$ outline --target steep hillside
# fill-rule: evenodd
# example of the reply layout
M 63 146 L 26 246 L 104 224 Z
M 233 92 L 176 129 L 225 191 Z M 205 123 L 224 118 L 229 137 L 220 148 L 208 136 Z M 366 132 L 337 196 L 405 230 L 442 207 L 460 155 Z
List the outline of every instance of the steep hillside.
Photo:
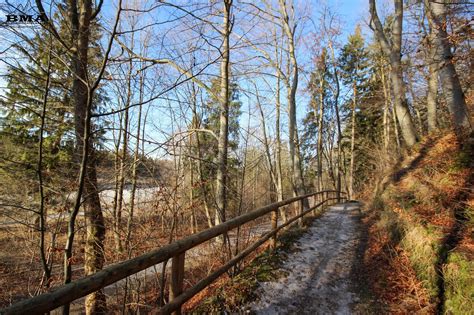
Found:
M 473 234 L 474 226 L 473 171 L 473 141 L 465 140 L 463 146 L 453 133 L 448 134 L 431 136 L 423 140 L 404 161 L 397 165 L 378 187 L 369 205 L 365 220 L 368 225 L 369 236 L 364 261 L 365 268 L 370 276 L 369 283 L 373 291 L 385 310 L 395 313 L 410 313 L 420 311 L 430 313 L 467 314 L 474 309 L 474 247 Z

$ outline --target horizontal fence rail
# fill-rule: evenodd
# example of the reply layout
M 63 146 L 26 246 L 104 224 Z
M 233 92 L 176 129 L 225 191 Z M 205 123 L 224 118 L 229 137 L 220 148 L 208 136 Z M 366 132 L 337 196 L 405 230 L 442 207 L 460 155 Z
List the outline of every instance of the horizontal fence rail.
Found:
M 339 202 L 345 198 L 345 193 L 332 190 L 325 190 L 291 198 L 265 206 L 229 220 L 218 225 L 188 236 L 164 246 L 158 249 L 125 261 L 111 265 L 96 273 L 71 282 L 46 293 L 16 303 L 7 308 L 0 310 L 0 314 L 29 314 L 46 313 L 108 286 L 157 264 L 172 259 L 170 293 L 172 300 L 159 310 L 161 314 L 168 314 L 172 312 L 179 313 L 182 305 L 267 241 L 273 238 L 272 245 L 276 245 L 277 232 L 290 225 L 307 214 L 330 201 L 335 201 Z M 184 269 L 185 252 L 190 249 L 269 213 L 272 213 L 272 229 L 247 248 L 235 256 L 222 266 L 192 287 L 182 292 Z M 319 195 L 320 202 L 303 211 L 278 227 L 278 209 L 298 201 L 302 202 L 310 197 L 315 197 Z

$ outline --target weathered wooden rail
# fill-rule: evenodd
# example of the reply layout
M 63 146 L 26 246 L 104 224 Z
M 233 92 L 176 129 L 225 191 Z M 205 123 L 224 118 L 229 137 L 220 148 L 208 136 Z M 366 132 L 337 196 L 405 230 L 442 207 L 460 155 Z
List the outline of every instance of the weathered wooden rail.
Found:
M 7 308 L 0 310 L 0 314 L 35 314 L 48 312 L 71 302 L 162 262 L 172 259 L 170 291 L 171 301 L 158 311 L 162 314 L 168 314 L 172 312 L 179 313 L 182 305 L 267 241 L 272 239 L 272 245 L 276 244 L 277 233 L 312 211 L 331 201 L 340 201 L 345 198 L 344 193 L 332 190 L 328 190 L 291 198 L 265 206 L 232 219 L 213 227 L 181 239 L 150 252 L 128 260 L 109 266 L 94 274 L 77 280 L 57 288 L 52 291 L 14 304 Z M 190 288 L 183 292 L 183 282 L 186 251 L 201 244 L 269 213 L 272 213 L 272 229 L 247 248 L 235 256 L 222 266 Z M 302 202 L 309 197 L 313 197 L 313 206 L 278 226 L 278 211 L 280 207 L 286 206 L 294 202 Z

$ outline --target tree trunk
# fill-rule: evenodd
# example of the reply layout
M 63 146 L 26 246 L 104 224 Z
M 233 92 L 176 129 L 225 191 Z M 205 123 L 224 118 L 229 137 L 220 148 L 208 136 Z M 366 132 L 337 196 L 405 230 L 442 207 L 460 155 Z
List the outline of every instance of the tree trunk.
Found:
M 45 200 L 46 198 L 44 190 L 43 171 L 43 157 L 44 137 L 46 122 L 46 109 L 47 107 L 49 94 L 51 77 L 52 49 L 52 44 L 50 38 L 49 45 L 47 68 L 47 74 L 42 103 L 42 109 L 40 117 L 40 121 L 41 121 L 39 133 L 38 154 L 37 167 L 36 171 L 38 179 L 38 187 L 40 198 L 40 202 L 38 214 L 39 218 L 39 226 L 38 226 L 40 233 L 39 247 L 40 257 L 44 275 L 42 281 L 47 289 L 50 285 L 51 269 L 48 264 L 48 259 L 46 254 L 45 237 L 47 226 L 47 209 L 45 206 Z M 41 292 L 41 287 L 37 291 Z
M 88 81 L 88 54 L 92 9 L 92 0 L 82 0 L 76 8 L 76 3 L 71 1 L 69 16 L 71 21 L 74 50 L 71 57 L 72 68 L 74 75 L 72 90 L 73 97 L 76 146 L 76 157 L 82 156 L 84 171 L 84 207 L 86 226 L 86 240 L 84 252 L 85 257 L 84 265 L 85 275 L 94 274 L 103 268 L 104 260 L 104 249 L 105 227 L 98 191 L 97 182 L 95 152 L 92 144 L 91 127 L 92 97 L 89 87 L 84 83 Z M 106 313 L 105 293 L 101 290 L 87 296 L 85 302 L 86 314 Z M 65 263 L 70 265 L 70 260 Z
M 305 192 L 300 159 L 300 155 L 298 151 L 296 113 L 296 93 L 298 85 L 298 66 L 295 53 L 294 33 L 289 24 L 289 19 L 286 6 L 286 0 L 280 0 L 280 10 L 283 27 L 288 39 L 288 44 L 290 59 L 292 67 L 293 79 L 292 77 L 291 87 L 288 92 L 289 122 L 289 151 L 291 164 L 291 168 L 293 173 L 293 191 L 295 195 L 303 195 Z M 308 208 L 307 201 L 305 202 L 301 202 L 299 208 L 299 213 L 303 213 L 303 209 Z
M 388 40 L 378 16 L 376 9 L 375 0 L 369 0 L 371 19 L 370 24 L 374 31 L 377 39 L 380 44 L 385 55 L 389 58 L 391 66 L 390 76 L 394 95 L 394 103 L 395 111 L 402 133 L 403 139 L 408 146 L 411 146 L 417 142 L 417 137 L 412 119 L 408 109 L 405 92 L 405 84 L 403 80 L 401 62 L 402 27 L 403 15 L 403 0 L 394 0 L 395 11 L 394 20 L 392 28 L 391 41 Z
M 427 114 L 427 119 L 428 131 L 431 132 L 437 129 L 437 125 L 438 87 L 438 66 L 435 58 L 437 49 L 434 43 L 434 33 L 430 30 L 428 35 L 423 23 L 423 29 L 426 36 L 427 50 L 425 54 L 425 62 L 428 66 L 429 73 L 428 74 L 427 85 L 428 85 L 426 102 Z
M 122 212 L 124 204 L 124 195 L 126 171 L 128 156 L 129 124 L 129 107 L 131 103 L 132 91 L 132 80 L 133 62 L 130 58 L 128 71 L 126 81 L 127 79 L 127 92 L 126 99 L 124 104 L 125 108 L 123 119 L 123 137 L 122 150 L 119 159 L 120 163 L 119 168 L 117 206 L 114 215 L 114 232 L 115 244 L 117 253 L 122 253 L 123 249 L 121 237 L 122 217 Z M 134 37 L 131 37 L 132 43 Z
M 418 134 L 422 135 L 424 134 L 423 121 L 422 119 L 420 110 L 418 106 L 419 105 L 416 98 L 416 95 L 413 88 L 413 77 L 409 77 L 408 80 L 408 89 L 412 99 L 412 105 L 413 109 L 415 112 L 417 122 L 418 130 Z
M 118 182 L 117 203 L 116 208 L 114 214 L 114 236 L 116 249 L 117 253 L 121 253 L 123 250 L 120 233 L 122 218 L 122 211 L 124 202 L 123 198 L 124 194 L 125 182 L 126 173 L 125 175 L 127 157 L 128 147 L 128 137 L 129 115 L 129 111 L 128 107 L 130 102 L 126 102 L 125 105 L 127 109 L 125 110 L 123 120 L 123 140 L 121 153 L 119 157 L 119 167 Z
M 140 160 L 140 143 L 143 105 L 140 105 L 139 105 L 139 111 L 137 119 L 136 140 L 134 151 L 133 161 L 132 168 L 132 184 L 130 196 L 130 209 L 128 218 L 127 222 L 126 241 L 126 247 L 129 252 L 129 258 L 131 255 L 131 243 L 132 225 L 134 216 L 135 204 L 136 191 L 138 182 L 138 167 Z M 140 74 L 139 83 L 139 103 L 141 104 L 143 102 L 145 85 L 144 78 L 144 73 L 143 70 Z
M 122 141 L 123 127 L 123 120 L 122 115 L 119 115 L 119 128 L 117 137 L 117 141 L 114 140 L 114 149 L 115 147 L 114 156 L 114 195 L 112 207 L 112 213 L 114 221 L 112 228 L 114 236 L 114 240 L 118 238 L 118 231 L 116 231 L 115 219 L 117 215 L 118 203 L 119 198 L 120 178 L 120 174 L 121 158 L 120 149 Z M 120 105 L 120 99 L 119 102 Z
M 453 62 L 453 58 L 446 28 L 447 0 L 441 1 L 424 0 L 425 5 L 425 9 L 433 36 L 434 62 L 439 68 L 439 76 L 445 99 L 452 119 L 452 123 L 458 134 L 472 131 L 472 125 L 469 119 L 469 115 L 466 106 L 465 97 L 457 74 Z
M 189 193 L 190 203 L 190 209 L 191 213 L 190 218 L 190 233 L 193 234 L 197 232 L 197 228 L 194 205 L 194 172 L 193 162 L 190 157 L 189 161 L 190 173 Z
M 381 63 L 380 70 L 382 85 L 384 97 L 384 113 L 383 117 L 384 139 L 384 150 L 388 150 L 389 145 L 390 141 L 390 130 L 389 115 L 390 99 L 387 87 L 384 68 L 383 63 Z M 398 144 L 398 139 L 397 142 Z
M 204 171 L 202 165 L 202 156 L 199 136 L 196 132 L 195 134 L 195 138 L 197 150 L 198 157 L 197 162 L 197 170 L 199 183 L 201 192 L 203 195 L 203 201 L 205 213 L 207 219 L 208 227 L 210 228 L 214 226 L 214 222 L 213 224 L 212 219 L 209 203 L 209 198 L 207 189 L 205 185 L 204 176 Z M 197 120 L 197 116 L 195 112 L 194 115 L 196 118 L 196 122 Z
M 271 187 L 270 191 L 275 191 L 278 186 L 277 177 L 273 166 L 273 162 L 271 156 L 270 147 L 267 135 L 266 130 L 265 116 L 261 105 L 259 91 L 258 93 L 258 88 L 256 84 L 254 84 L 255 88 L 256 101 L 257 107 L 259 111 L 262 131 L 263 135 L 263 141 L 265 153 L 266 160 L 269 168 L 269 173 L 271 180 L 272 187 Z M 271 202 L 275 202 L 273 198 Z
M 95 164 L 95 155 L 93 150 L 91 150 L 90 159 L 91 165 L 88 169 L 84 192 L 86 197 L 85 205 L 86 231 L 85 257 L 84 266 L 85 275 L 91 275 L 101 270 L 104 264 L 104 253 L 105 225 L 101 208 L 99 196 L 97 188 L 97 180 Z M 86 297 L 86 314 L 101 314 L 106 312 L 106 302 L 103 290 L 100 290 L 91 294 Z
M 342 173 L 341 162 L 342 157 L 341 150 L 341 144 L 342 134 L 340 117 L 339 110 L 339 102 L 340 87 L 337 67 L 334 50 L 332 43 L 332 41 L 329 41 L 329 47 L 331 51 L 331 56 L 333 67 L 333 72 L 336 84 L 336 90 L 334 94 L 334 105 L 336 116 L 337 129 L 338 133 L 337 138 L 337 147 L 338 145 L 337 152 L 337 180 L 336 189 L 337 201 L 340 202 L 341 184 L 341 171 Z
M 400 136 L 399 131 L 398 119 L 395 111 L 395 107 L 393 103 L 392 102 L 391 111 L 393 121 L 394 129 L 394 133 L 397 146 L 397 152 L 400 152 L 401 146 Z M 387 91 L 389 100 L 393 100 L 392 95 L 392 91 L 388 87 Z M 390 82 L 390 78 L 388 76 L 388 82 Z
M 356 113 L 357 93 L 357 87 L 355 82 L 353 85 L 354 94 L 353 97 L 353 103 L 351 117 L 351 145 L 350 166 L 349 188 L 349 198 L 353 200 L 354 190 L 353 192 L 354 172 L 354 162 L 355 136 Z
M 222 32 L 223 38 L 223 42 L 221 50 L 222 55 L 221 66 L 221 82 L 220 101 L 221 105 L 220 114 L 220 126 L 218 142 L 218 151 L 217 162 L 218 166 L 216 178 L 216 204 L 217 206 L 215 220 L 216 225 L 225 221 L 226 210 L 227 206 L 227 167 L 228 145 L 228 129 L 229 107 L 229 76 L 230 52 L 229 41 L 231 25 L 230 24 L 230 12 L 232 4 L 232 0 L 224 0 L 224 16 Z
M 194 169 L 193 150 L 194 152 L 193 145 L 193 137 L 192 132 L 189 136 L 189 147 L 188 149 L 190 152 L 188 160 L 189 166 L 189 201 L 190 205 L 189 205 L 191 213 L 190 220 L 190 233 L 193 234 L 197 232 L 197 227 L 195 215 L 195 211 L 194 207 L 195 207 L 194 201 L 195 197 L 194 190 Z M 191 125 L 191 129 L 197 129 L 195 122 L 197 118 L 194 114 L 196 111 L 196 100 L 193 94 L 193 113 Z
M 427 92 L 427 115 L 428 131 L 432 132 L 437 129 L 437 107 L 438 85 L 438 75 L 436 67 L 431 61 L 429 65 L 428 91 Z
M 277 76 L 276 99 L 276 120 L 275 124 L 276 132 L 276 165 L 277 187 L 276 185 L 277 193 L 277 197 L 278 201 L 283 201 L 283 182 L 282 175 L 281 154 L 282 144 L 281 146 L 280 125 L 281 105 L 280 90 L 281 76 L 280 71 L 277 71 Z M 280 214 L 282 218 L 283 222 L 287 223 L 287 218 L 286 211 L 287 207 L 280 207 Z M 278 59 L 278 53 L 277 56 Z
M 323 170 L 322 166 L 323 162 L 323 141 L 322 137 L 323 133 L 324 113 L 324 97 L 325 99 L 324 93 L 325 85 L 324 76 L 321 74 L 320 87 L 319 107 L 318 112 L 318 127 L 317 150 L 317 162 L 318 184 L 318 190 L 320 191 L 324 189 L 323 178 Z
M 405 84 L 402 78 L 401 66 L 399 61 L 392 62 L 391 72 L 390 75 L 394 96 L 394 107 L 397 118 L 402 134 L 403 139 L 408 146 L 411 146 L 417 142 L 417 137 L 415 131 L 414 125 L 410 114 L 408 108 L 405 95 Z

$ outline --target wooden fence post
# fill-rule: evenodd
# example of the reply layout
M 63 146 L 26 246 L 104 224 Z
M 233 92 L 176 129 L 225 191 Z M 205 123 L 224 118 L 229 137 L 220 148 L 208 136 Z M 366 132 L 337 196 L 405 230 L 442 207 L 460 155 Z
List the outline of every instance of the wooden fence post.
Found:
M 278 226 L 278 212 L 279 208 L 277 207 L 273 212 L 272 210 L 271 218 L 271 222 L 272 230 L 276 230 Z M 276 249 L 277 245 L 277 233 L 275 233 L 275 234 L 272 238 L 271 245 L 273 249 Z
M 169 294 L 169 301 L 171 301 L 175 298 L 179 296 L 183 291 L 184 274 L 185 258 L 185 252 L 184 252 L 172 258 L 171 275 L 170 287 Z M 181 315 L 181 307 L 171 314 Z
M 319 199 L 319 194 L 315 194 L 312 198 L 313 198 L 313 203 L 312 207 L 313 207 L 317 204 L 318 204 L 320 197 Z M 316 207 L 313 211 L 313 215 L 314 217 L 317 213 L 317 209 Z

